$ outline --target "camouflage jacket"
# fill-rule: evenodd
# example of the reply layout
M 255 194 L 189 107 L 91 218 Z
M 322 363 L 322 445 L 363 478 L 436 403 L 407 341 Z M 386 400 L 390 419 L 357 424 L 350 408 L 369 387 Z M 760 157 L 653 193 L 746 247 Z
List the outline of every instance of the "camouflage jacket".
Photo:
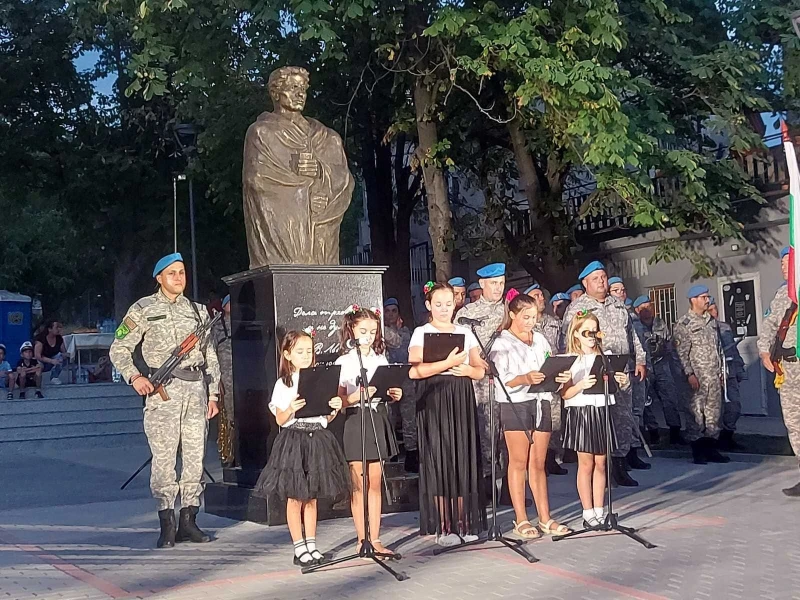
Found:
M 711 376 L 713 372 L 720 373 L 719 335 L 716 321 L 708 314 L 699 315 L 690 311 L 678 320 L 674 329 L 674 339 L 681 367 L 686 375 Z
M 405 326 L 398 329 L 386 326 L 383 333 L 387 349 L 386 354 L 390 363 L 407 363 L 409 355 L 409 345 L 411 337 L 411 332 L 409 328 Z
M 482 297 L 475 302 L 468 304 L 461 308 L 456 315 L 455 322 L 458 323 L 458 319 L 462 317 L 483 321 L 482 325 L 476 327 L 475 331 L 482 344 L 487 345 L 502 324 L 505 312 L 505 305 L 503 300 L 493 303 L 487 301 Z M 487 351 L 491 348 L 487 347 Z
M 534 331 L 542 334 L 549 343 L 553 353 L 559 353 L 560 332 L 562 324 L 560 319 L 547 313 L 542 313 L 534 326 Z
M 129 309 L 122 323 L 115 333 L 115 339 L 110 348 L 110 357 L 114 365 L 128 383 L 139 372 L 133 362 L 133 352 L 141 340 L 143 358 L 149 367 L 156 370 L 169 357 L 172 351 L 194 332 L 200 322 L 207 322 L 210 318 L 204 306 L 192 302 L 181 294 L 173 304 L 159 291 L 154 294 L 140 299 Z M 214 344 L 209 333 L 205 339 L 201 339 L 195 347 L 180 363 L 180 368 L 203 367 L 210 378 L 211 395 L 217 395 L 220 378 L 220 369 Z
M 757 342 L 758 349 L 760 353 L 769 353 L 774 342 L 781 322 L 786 311 L 791 305 L 791 300 L 788 295 L 788 286 L 784 284 L 779 288 L 770 304 L 762 324 L 762 330 Z M 783 347 L 788 348 L 796 347 L 797 341 L 797 334 L 796 327 L 792 326 L 787 330 L 787 334 L 784 340 Z
M 636 365 L 646 365 L 646 354 L 634 330 L 632 321 L 628 311 L 623 302 L 609 294 L 603 301 L 599 301 L 585 294 L 571 303 L 566 312 L 563 320 L 562 331 L 565 336 L 571 322 L 579 310 L 587 310 L 595 314 L 598 319 L 601 330 L 605 336 L 603 340 L 603 349 L 616 354 L 633 354 Z

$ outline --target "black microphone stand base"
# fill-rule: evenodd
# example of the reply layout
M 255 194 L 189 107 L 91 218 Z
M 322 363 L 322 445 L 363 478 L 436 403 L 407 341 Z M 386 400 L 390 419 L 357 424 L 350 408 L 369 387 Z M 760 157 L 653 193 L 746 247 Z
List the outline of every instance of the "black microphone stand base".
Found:
M 556 542 L 560 541 L 588 533 L 599 532 L 608 532 L 615 531 L 622 534 L 639 543 L 648 549 L 653 549 L 657 547 L 637 534 L 636 529 L 620 525 L 616 514 L 609 513 L 602 524 L 593 527 L 589 527 L 566 534 L 552 536 L 552 540 Z
M 396 571 L 386 564 L 385 560 L 399 560 L 403 557 L 398 553 L 385 553 L 377 552 L 372 544 L 369 540 L 363 540 L 358 553 L 331 560 L 326 560 L 316 565 L 305 567 L 301 569 L 301 574 L 309 574 L 323 568 L 327 568 L 335 565 L 357 559 L 368 559 L 373 561 L 389 573 L 398 581 L 404 581 L 408 579 L 407 575 Z
M 487 537 L 453 546 L 435 548 L 432 555 L 437 556 L 454 550 L 458 550 L 467 547 L 481 545 L 490 542 L 497 542 L 509 549 L 515 552 L 531 564 L 539 562 L 539 559 L 528 553 L 525 549 L 521 547 L 525 542 L 521 540 L 512 539 L 504 537 L 498 526 L 494 526 L 488 533 Z

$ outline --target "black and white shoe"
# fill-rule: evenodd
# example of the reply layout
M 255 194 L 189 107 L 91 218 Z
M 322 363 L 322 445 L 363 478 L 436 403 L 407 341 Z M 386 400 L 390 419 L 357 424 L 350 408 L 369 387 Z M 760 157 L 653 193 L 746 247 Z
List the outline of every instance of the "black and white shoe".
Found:
M 293 561 L 294 566 L 306 567 L 313 566 L 319 563 L 310 552 L 306 551 L 299 556 L 294 556 Z

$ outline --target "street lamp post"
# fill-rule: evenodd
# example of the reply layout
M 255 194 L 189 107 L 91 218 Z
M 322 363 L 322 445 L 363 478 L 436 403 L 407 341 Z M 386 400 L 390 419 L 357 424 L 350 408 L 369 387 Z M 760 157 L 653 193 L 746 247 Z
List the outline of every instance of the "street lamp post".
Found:
M 199 300 L 198 280 L 197 273 L 196 238 L 195 233 L 195 215 L 192 178 L 185 175 L 181 176 L 179 174 L 178 180 L 188 179 L 189 204 L 190 222 L 190 239 L 192 270 L 192 287 L 193 297 L 195 301 Z M 191 159 L 196 150 L 196 142 L 198 131 L 197 127 L 193 124 L 189 123 L 179 123 L 174 126 L 174 135 L 180 149 L 187 161 Z M 177 227 L 176 225 L 175 240 L 175 248 L 177 253 Z

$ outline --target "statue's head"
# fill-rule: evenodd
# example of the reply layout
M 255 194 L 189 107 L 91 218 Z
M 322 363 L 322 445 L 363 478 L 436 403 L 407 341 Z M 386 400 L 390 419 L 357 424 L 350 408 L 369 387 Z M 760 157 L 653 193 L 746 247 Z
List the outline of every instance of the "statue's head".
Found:
M 306 69 L 299 67 L 283 67 L 271 72 L 268 82 L 268 90 L 276 110 L 280 107 L 283 111 L 298 112 L 304 109 L 309 83 L 309 74 Z

